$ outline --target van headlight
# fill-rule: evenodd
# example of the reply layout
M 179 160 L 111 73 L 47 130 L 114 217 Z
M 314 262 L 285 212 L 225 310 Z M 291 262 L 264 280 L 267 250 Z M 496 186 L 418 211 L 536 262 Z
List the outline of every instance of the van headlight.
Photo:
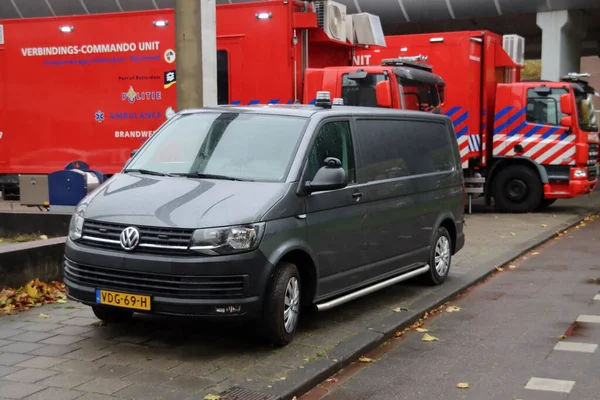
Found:
M 239 226 L 199 229 L 194 231 L 190 245 L 190 250 L 202 253 L 208 255 L 224 255 L 251 251 L 257 249 L 264 233 L 264 223 L 252 224 Z
M 70 221 L 68 236 L 73 241 L 80 239 L 82 236 L 82 231 L 84 222 L 84 218 L 83 216 L 85 211 L 87 207 L 86 205 L 79 205 L 76 209 Z

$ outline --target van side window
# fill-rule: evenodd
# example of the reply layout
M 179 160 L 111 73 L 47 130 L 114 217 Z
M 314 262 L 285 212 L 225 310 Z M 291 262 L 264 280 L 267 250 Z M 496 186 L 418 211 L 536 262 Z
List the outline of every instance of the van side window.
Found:
M 536 93 L 534 89 L 528 89 L 527 94 L 527 107 L 526 120 L 531 123 L 547 125 L 559 125 L 561 120 L 565 115 L 561 113 L 560 104 L 560 96 L 567 93 L 567 91 L 563 89 L 553 88 L 550 94 L 543 96 Z
M 455 166 L 453 145 L 448 132 L 444 124 L 435 122 L 399 120 L 357 120 L 358 134 L 367 182 L 440 172 L 451 171 Z
M 308 158 L 308 171 L 307 180 L 312 180 L 317 172 L 324 164 L 325 159 L 329 157 L 334 157 L 339 159 L 348 176 L 348 182 L 352 183 L 356 182 L 356 177 L 353 142 L 352 142 L 350 126 L 348 121 L 338 121 L 327 123 L 320 128 L 315 141 Z

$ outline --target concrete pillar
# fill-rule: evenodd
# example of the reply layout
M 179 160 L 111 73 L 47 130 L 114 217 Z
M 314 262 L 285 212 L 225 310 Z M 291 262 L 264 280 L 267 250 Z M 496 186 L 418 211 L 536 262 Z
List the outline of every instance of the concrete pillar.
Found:
M 557 11 L 541 12 L 537 14 L 537 25 L 542 29 L 542 57 L 541 61 L 542 65 L 541 78 L 545 80 L 557 81 L 563 76 L 570 72 L 580 72 L 581 44 L 586 35 L 587 27 L 587 22 L 585 16 L 578 10 L 563 10 Z
M 177 83 L 177 110 L 217 105 L 217 76 L 216 53 L 216 5 L 215 0 L 175 0 L 176 63 Z

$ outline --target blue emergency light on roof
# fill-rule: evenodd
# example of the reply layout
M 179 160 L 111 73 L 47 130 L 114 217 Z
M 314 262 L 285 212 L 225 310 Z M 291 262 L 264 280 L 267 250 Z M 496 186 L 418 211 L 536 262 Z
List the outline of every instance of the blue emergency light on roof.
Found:
M 73 31 L 73 26 L 61 26 L 60 25 L 59 30 L 64 33 L 69 33 Z
M 261 13 L 257 13 L 256 16 L 257 19 L 264 20 L 272 18 L 272 13 L 270 12 L 259 12 Z

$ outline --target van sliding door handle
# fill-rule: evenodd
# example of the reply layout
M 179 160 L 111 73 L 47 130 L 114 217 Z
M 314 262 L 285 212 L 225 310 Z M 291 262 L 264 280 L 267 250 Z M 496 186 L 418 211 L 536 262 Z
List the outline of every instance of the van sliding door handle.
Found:
M 362 197 L 363 193 L 359 191 L 355 191 L 354 193 L 353 191 L 352 197 L 354 198 L 358 198 Z

